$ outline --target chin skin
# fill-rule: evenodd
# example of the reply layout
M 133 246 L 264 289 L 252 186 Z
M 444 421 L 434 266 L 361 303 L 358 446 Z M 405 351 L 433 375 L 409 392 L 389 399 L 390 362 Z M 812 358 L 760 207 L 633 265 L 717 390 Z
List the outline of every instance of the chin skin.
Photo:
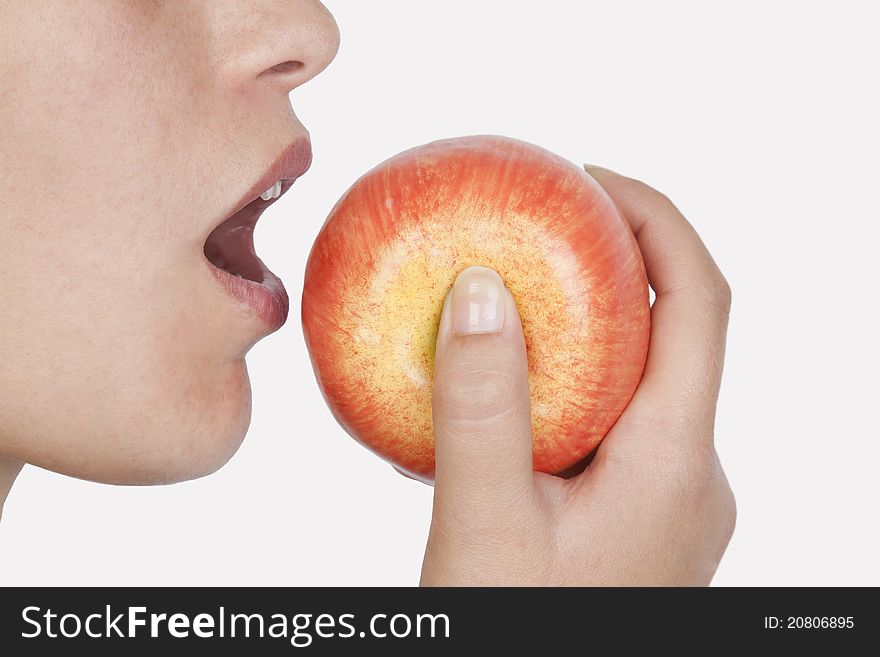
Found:
M 221 377 L 204 384 L 200 391 L 181 390 L 177 387 L 166 389 L 161 406 L 152 405 L 130 409 L 126 417 L 116 416 L 98 424 L 93 417 L 83 417 L 71 423 L 63 439 L 78 443 L 77 449 L 66 449 L 54 427 L 35 429 L 41 433 L 31 433 L 20 450 L 14 450 L 4 456 L 76 478 L 114 485 L 164 485 L 195 479 L 214 473 L 229 461 L 239 448 L 249 427 L 251 415 L 251 390 L 244 358 L 229 366 Z M 35 450 L 34 445 L 47 445 L 49 449 Z M 76 430 L 80 423 L 85 433 Z
M 216 472 L 230 460 L 243 442 L 250 424 L 252 407 L 251 389 L 245 361 L 241 359 L 231 366 L 226 376 L 201 395 L 193 395 L 163 413 L 158 413 L 160 422 L 149 425 L 148 430 L 137 436 L 130 435 L 124 438 L 125 443 L 139 442 L 146 445 L 147 449 L 134 453 L 128 458 L 107 458 L 107 451 L 103 450 L 103 459 L 89 471 L 73 475 L 78 477 L 111 484 L 136 485 L 151 485 L 170 484 L 199 478 Z M 121 437 L 111 438 L 114 442 L 119 443 Z M 163 445 L 164 449 L 155 449 L 154 445 Z

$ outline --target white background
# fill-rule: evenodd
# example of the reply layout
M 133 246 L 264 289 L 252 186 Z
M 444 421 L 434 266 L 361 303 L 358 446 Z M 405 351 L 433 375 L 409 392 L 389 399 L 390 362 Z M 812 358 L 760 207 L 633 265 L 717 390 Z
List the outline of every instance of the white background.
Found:
M 668 194 L 698 229 L 733 286 L 734 298 L 726 368 L 717 423 L 717 446 L 739 503 L 738 527 L 714 583 L 721 585 L 880 584 L 878 378 L 878 139 L 877 22 L 868 2 L 810 3 L 691 3 L 333 0 L 326 3 L 340 23 L 343 47 L 329 70 L 292 95 L 295 110 L 312 133 L 315 156 L 312 170 L 261 220 L 256 249 L 287 284 L 293 301 L 289 324 L 253 349 L 249 358 L 255 399 L 253 425 L 243 448 L 222 471 L 203 480 L 159 488 L 106 487 L 26 467 L 10 496 L 0 531 L 1 580 L 10 584 L 118 584 L 415 585 L 430 517 L 431 489 L 398 475 L 346 436 L 330 417 L 314 382 L 299 324 L 301 282 L 309 247 L 332 204 L 361 173 L 400 150 L 438 138 L 492 132 L 532 141 L 579 163 L 594 162 L 642 179 Z

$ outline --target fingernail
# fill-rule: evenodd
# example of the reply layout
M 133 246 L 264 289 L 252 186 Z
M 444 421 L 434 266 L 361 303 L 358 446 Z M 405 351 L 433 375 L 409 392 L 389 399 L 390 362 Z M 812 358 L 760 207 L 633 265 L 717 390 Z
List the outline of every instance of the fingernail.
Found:
M 503 328 L 505 292 L 503 281 L 495 271 L 486 267 L 474 266 L 466 269 L 459 274 L 452 288 L 452 329 L 454 333 L 463 335 L 498 332 Z

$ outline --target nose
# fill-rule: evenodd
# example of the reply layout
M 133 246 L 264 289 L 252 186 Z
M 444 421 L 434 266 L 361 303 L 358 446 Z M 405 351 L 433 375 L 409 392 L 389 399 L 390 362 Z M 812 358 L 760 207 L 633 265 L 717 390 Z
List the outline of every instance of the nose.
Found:
M 328 66 L 338 51 L 340 39 L 338 27 L 333 17 L 319 0 L 262 0 L 258 1 L 226 0 L 213 0 L 206 5 L 213 24 L 214 61 L 227 84 L 240 90 L 256 84 L 268 85 L 286 94 L 314 77 Z

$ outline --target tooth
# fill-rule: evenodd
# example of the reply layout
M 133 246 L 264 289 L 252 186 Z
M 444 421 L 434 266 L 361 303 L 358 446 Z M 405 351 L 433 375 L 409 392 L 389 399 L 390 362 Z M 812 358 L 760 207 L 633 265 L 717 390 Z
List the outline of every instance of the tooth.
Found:
M 260 198 L 265 201 L 271 200 L 279 197 L 281 193 L 281 180 L 275 182 L 272 187 L 269 188 L 260 195 Z

